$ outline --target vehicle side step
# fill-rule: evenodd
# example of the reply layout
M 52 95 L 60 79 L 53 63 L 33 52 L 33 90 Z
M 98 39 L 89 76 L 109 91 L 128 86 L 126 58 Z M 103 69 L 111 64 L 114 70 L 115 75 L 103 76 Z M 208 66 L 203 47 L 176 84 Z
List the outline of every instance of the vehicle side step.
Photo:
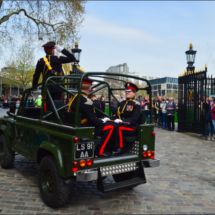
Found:
M 133 178 L 129 178 L 129 179 L 113 183 L 109 184 L 111 183 L 106 184 L 101 175 L 100 169 L 99 168 L 98 172 L 97 189 L 100 191 L 105 193 L 108 192 L 119 189 L 136 186 L 142 184 L 146 183 L 145 173 L 144 172 L 144 168 L 141 162 L 139 162 L 139 168 L 137 169 L 136 170 Z
M 141 178 L 135 178 L 128 180 L 124 181 L 111 184 L 105 185 L 104 186 L 104 191 L 102 192 L 108 192 L 119 189 L 123 188 L 130 187 L 138 185 L 145 183 L 146 183 L 146 180 L 144 180 Z

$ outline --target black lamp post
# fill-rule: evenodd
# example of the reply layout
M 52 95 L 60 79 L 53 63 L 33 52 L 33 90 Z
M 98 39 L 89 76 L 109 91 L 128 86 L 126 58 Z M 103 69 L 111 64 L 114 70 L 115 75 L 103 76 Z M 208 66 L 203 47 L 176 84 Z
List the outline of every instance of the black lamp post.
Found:
M 73 70 L 72 68 L 73 72 L 72 70 L 71 74 L 78 74 L 77 68 L 77 64 L 78 65 L 80 61 L 80 57 L 82 50 L 78 48 L 78 43 L 76 40 L 75 44 L 75 48 L 71 49 L 73 54 L 74 55 L 76 59 L 73 65 Z
M 198 51 L 194 51 L 193 49 L 193 45 L 194 44 L 190 43 L 189 50 L 185 52 L 188 66 L 187 68 L 187 72 L 193 72 L 195 71 L 195 67 L 193 65 L 195 61 L 196 53 Z

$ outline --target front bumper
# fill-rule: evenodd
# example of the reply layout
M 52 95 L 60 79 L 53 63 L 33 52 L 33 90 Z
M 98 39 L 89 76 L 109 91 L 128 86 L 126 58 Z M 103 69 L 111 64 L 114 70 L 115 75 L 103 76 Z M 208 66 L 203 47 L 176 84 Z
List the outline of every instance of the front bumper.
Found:
M 154 159 L 152 160 L 148 160 L 142 161 L 144 167 L 147 168 L 152 168 L 160 166 L 160 160 L 158 159 Z

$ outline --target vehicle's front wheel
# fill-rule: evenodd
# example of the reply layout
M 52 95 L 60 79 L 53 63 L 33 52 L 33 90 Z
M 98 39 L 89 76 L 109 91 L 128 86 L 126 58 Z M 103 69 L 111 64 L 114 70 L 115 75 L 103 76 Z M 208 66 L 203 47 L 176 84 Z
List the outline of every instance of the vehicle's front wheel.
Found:
M 12 167 L 14 163 L 15 154 L 14 151 L 9 148 L 8 148 L 5 137 L 2 133 L 2 135 L 0 135 L 0 164 L 3 169 L 8 169 Z
M 70 192 L 68 187 L 64 180 L 60 177 L 58 173 L 57 164 L 55 158 L 52 156 L 47 156 L 42 159 L 42 160 L 39 167 L 38 178 L 39 187 L 42 198 L 45 204 L 53 208 L 56 208 L 61 206 L 67 202 L 68 201 Z

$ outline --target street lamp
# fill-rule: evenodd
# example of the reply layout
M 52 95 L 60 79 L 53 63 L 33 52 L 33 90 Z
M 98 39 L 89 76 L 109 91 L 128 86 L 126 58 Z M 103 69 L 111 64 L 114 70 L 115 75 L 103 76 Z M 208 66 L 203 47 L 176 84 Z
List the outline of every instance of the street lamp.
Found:
M 71 49 L 73 54 L 75 58 L 75 61 L 73 65 L 72 66 L 72 70 L 70 70 L 70 74 L 76 75 L 79 74 L 83 74 L 83 73 L 79 71 L 77 67 L 80 61 L 80 57 L 82 50 L 78 48 L 78 41 L 76 41 L 75 44 L 75 48 Z M 70 87 L 74 88 L 77 88 L 77 85 L 74 85 L 74 84 L 69 87 L 72 88 Z M 73 81 L 75 80 L 70 80 Z
M 78 48 L 78 43 L 76 40 L 75 44 L 75 48 L 72 49 L 72 53 L 73 53 L 76 59 L 75 62 L 76 66 L 80 61 L 80 57 L 82 50 Z
M 195 69 L 195 67 L 193 65 L 195 61 L 196 53 L 198 51 L 194 51 L 193 49 L 193 45 L 194 44 L 190 43 L 189 50 L 185 52 L 188 66 L 187 69 L 187 71 L 194 71 Z

